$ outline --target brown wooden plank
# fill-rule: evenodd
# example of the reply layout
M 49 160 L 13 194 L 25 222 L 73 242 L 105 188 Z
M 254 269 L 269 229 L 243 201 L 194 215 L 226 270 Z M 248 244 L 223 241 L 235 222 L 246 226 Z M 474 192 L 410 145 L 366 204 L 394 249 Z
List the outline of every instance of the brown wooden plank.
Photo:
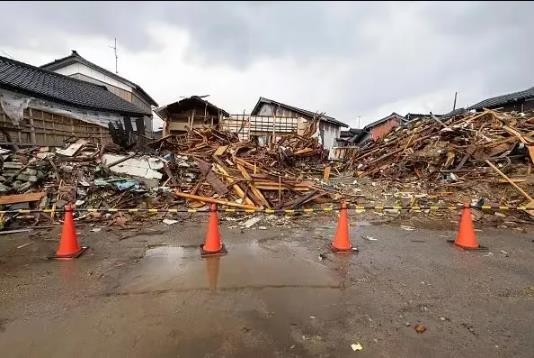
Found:
M 184 193 L 179 191 L 175 191 L 174 194 L 180 197 L 188 199 L 193 200 L 199 201 L 207 203 L 213 203 L 228 206 L 246 209 L 255 209 L 255 206 L 251 205 L 245 205 L 213 198 L 209 197 L 206 197 Z
M 213 155 L 215 156 L 219 156 L 223 155 L 226 150 L 227 150 L 228 146 L 229 145 L 222 145 L 224 146 L 219 146 L 216 150 Z
M 331 169 L 331 168 L 332 167 L 328 166 L 324 168 L 323 176 L 323 180 L 328 182 L 329 180 Z
M 221 196 L 225 196 L 229 191 L 225 184 L 213 173 L 211 164 L 200 159 L 197 159 L 197 164 L 203 176 L 209 184 L 211 184 L 215 191 Z
M 28 202 L 32 202 L 41 200 L 45 195 L 47 193 L 43 192 L 37 192 L 35 193 L 31 193 L 19 194 L 0 196 L 0 205 L 5 205 L 19 203 Z

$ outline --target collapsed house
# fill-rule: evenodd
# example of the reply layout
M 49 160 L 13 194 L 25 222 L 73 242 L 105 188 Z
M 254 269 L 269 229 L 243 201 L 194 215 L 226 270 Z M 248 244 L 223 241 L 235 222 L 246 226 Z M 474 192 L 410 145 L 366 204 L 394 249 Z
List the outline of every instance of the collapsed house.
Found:
M 58 146 L 73 137 L 103 142 L 112 141 L 108 129 L 110 125 L 141 137 L 144 133 L 144 118 L 151 113 L 134 105 L 112 93 L 102 86 L 66 76 L 8 58 L 0 57 L 0 144 L 16 146 L 33 145 Z
M 386 136 L 366 147 L 360 148 L 350 157 L 345 157 L 345 162 L 341 164 L 339 170 L 354 170 L 354 176 L 383 179 L 389 182 L 415 182 L 421 187 L 433 187 L 445 193 L 448 188 L 455 188 L 454 192 L 482 187 L 476 191 L 487 200 L 501 200 L 505 197 L 519 203 L 526 199 L 531 200 L 524 190 L 518 188 L 515 183 L 531 184 L 531 172 L 534 161 L 534 139 L 532 135 L 534 128 L 534 113 L 499 112 L 490 110 L 479 113 L 472 113 L 444 118 L 431 117 L 423 119 L 395 129 Z M 502 185 L 512 184 L 512 195 L 503 196 Z
M 154 111 L 160 116 L 165 123 L 162 132 L 163 137 L 176 134 L 184 134 L 189 130 L 195 128 L 211 127 L 217 129 L 224 118 L 229 117 L 227 112 L 204 99 L 200 96 L 191 96 L 161 107 Z
M 260 97 L 250 115 L 245 114 L 241 115 L 233 115 L 229 118 L 225 120 L 223 128 L 232 132 L 237 133 L 241 140 L 247 140 L 252 139 L 257 141 L 261 145 L 270 145 L 276 142 L 283 136 L 289 134 L 295 134 L 302 135 L 307 129 L 313 121 L 318 121 L 317 131 L 316 135 L 319 139 L 324 148 L 330 150 L 335 144 L 336 139 L 339 135 L 342 127 L 349 127 L 344 123 L 338 121 L 332 117 L 302 109 L 262 97 Z

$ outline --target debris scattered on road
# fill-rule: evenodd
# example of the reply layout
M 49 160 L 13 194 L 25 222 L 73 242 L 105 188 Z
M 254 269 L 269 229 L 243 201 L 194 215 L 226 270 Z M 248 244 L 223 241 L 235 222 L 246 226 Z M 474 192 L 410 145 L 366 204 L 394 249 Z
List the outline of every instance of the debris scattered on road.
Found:
M 362 238 L 369 241 L 377 241 L 379 240 L 371 236 L 366 235 L 362 235 Z
M 361 351 L 363 350 L 363 346 L 358 342 L 356 343 L 352 343 L 351 346 L 352 350 L 355 351 Z
M 474 335 L 476 335 L 476 333 L 473 326 L 470 324 L 466 323 L 462 323 L 462 327 L 463 325 L 468 331 Z
M 427 329 L 423 324 L 417 324 L 414 328 L 417 333 L 420 334 L 424 333 Z
M 23 248 L 32 244 L 32 242 L 28 242 L 30 243 L 27 243 L 17 246 L 17 249 L 19 249 Z
M 261 217 L 259 216 L 255 216 L 253 217 L 252 217 L 243 223 L 241 226 L 248 229 L 249 228 L 250 228 L 260 221 L 261 221 Z
M 416 228 L 411 226 L 405 225 L 401 225 L 400 228 L 407 231 L 415 231 L 416 229 Z

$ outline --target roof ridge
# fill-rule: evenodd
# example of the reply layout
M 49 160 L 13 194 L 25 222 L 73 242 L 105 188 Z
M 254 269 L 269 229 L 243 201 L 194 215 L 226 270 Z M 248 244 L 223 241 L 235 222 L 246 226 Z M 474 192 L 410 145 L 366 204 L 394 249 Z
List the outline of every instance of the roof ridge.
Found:
M 67 56 L 55 60 L 40 66 L 38 67 L 43 69 L 48 66 L 53 65 L 53 64 L 70 58 L 77 58 L 103 70 L 109 73 L 114 76 L 118 77 L 125 81 L 137 86 L 139 86 L 138 85 L 131 81 L 101 66 L 100 66 L 93 62 L 80 55 L 76 50 L 72 50 L 74 52 Z

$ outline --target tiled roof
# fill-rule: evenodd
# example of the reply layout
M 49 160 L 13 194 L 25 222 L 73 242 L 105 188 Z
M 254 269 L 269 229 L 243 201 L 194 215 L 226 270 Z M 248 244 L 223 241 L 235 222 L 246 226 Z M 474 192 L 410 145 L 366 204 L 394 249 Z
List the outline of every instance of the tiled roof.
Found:
M 485 108 L 493 108 L 505 105 L 506 104 L 524 100 L 530 98 L 534 98 L 534 87 L 529 88 L 529 89 L 504 95 L 493 97 L 482 101 L 466 109 L 472 109 L 477 110 Z
M 104 87 L 45 70 L 34 66 L 0 56 L 0 88 L 3 88 L 60 103 L 90 110 L 111 112 L 137 116 L 150 114 L 110 92 Z

